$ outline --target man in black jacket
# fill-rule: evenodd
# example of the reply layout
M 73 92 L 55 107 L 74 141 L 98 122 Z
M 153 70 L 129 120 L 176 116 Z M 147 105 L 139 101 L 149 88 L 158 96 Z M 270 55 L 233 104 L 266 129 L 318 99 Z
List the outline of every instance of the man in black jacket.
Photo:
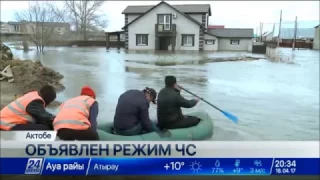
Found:
M 114 118 L 114 130 L 116 134 L 127 136 L 130 136 L 142 134 L 143 132 L 147 132 L 146 133 L 155 131 L 156 129 L 155 125 L 152 122 L 149 117 L 149 105 L 151 101 L 156 105 L 156 100 L 157 94 L 155 90 L 147 87 L 143 91 L 137 90 L 129 90 L 125 92 L 119 97 Z
M 199 99 L 187 100 L 180 95 L 180 89 L 176 82 L 176 78 L 173 76 L 165 76 L 165 87 L 159 93 L 157 101 L 157 109 L 158 127 L 161 129 L 171 129 L 186 128 L 194 126 L 198 124 L 200 120 L 196 117 L 190 116 L 184 116 L 182 113 L 181 107 L 186 108 L 192 108 L 198 103 Z

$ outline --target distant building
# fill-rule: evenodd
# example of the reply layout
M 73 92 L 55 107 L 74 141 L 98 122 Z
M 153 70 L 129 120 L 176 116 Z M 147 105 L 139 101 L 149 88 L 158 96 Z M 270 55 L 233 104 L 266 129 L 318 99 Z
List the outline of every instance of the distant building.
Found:
M 1 22 L 1 31 L 0 32 L 3 33 L 13 33 L 14 31 L 13 26 L 12 26 L 5 22 Z
M 12 22 L 10 21 L 6 24 L 8 24 L 9 27 L 10 25 L 11 32 L 18 33 L 22 32 L 21 31 L 21 27 L 20 29 L 21 26 L 21 23 L 19 22 Z
M 208 36 L 205 35 L 205 38 L 210 36 L 216 38 L 218 42 L 217 43 L 217 47 L 215 47 L 217 50 L 222 51 L 251 51 L 252 49 L 253 39 L 254 33 L 254 29 L 231 28 L 230 28 L 227 28 L 223 29 L 216 29 L 208 30 Z
M 314 36 L 313 45 L 313 49 L 319 50 L 320 48 L 319 49 L 320 34 L 320 25 L 319 25 L 315 27 Z
M 32 34 L 35 32 L 36 26 L 36 22 L 23 21 L 15 22 L 10 22 L 10 20 L 7 24 L 11 26 L 13 30 L 13 32 L 18 33 L 25 33 Z M 38 26 L 42 26 L 43 24 L 44 29 L 48 29 L 52 30 L 52 33 L 59 34 L 61 35 L 66 33 L 70 32 L 70 25 L 69 23 L 57 22 L 37 22 L 41 25 Z

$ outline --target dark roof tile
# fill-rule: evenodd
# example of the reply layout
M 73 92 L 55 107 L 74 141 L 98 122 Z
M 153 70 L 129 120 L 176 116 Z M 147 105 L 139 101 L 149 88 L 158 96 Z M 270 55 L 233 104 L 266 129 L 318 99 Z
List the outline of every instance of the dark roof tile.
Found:
M 177 9 L 171 5 L 163 1 L 161 2 L 149 9 L 138 17 L 123 27 L 122 29 L 125 29 L 130 25 L 135 22 L 142 17 L 147 14 L 151 11 L 157 7 L 162 4 L 165 4 L 173 9 L 177 12 L 189 19 L 203 28 L 205 28 L 202 24 L 193 18 Z M 210 9 L 210 4 L 209 7 Z

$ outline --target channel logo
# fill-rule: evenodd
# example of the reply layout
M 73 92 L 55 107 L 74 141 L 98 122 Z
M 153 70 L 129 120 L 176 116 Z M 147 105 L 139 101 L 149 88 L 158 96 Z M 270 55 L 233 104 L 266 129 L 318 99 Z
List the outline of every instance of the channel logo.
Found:
M 26 166 L 25 174 L 40 174 L 42 169 L 43 162 L 43 158 L 29 158 Z

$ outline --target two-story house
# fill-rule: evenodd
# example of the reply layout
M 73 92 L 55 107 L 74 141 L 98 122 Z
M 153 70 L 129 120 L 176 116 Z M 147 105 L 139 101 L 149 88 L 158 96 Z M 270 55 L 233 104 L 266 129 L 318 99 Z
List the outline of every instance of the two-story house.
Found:
M 10 32 L 15 33 L 21 33 L 21 23 L 19 22 L 15 22 L 9 21 L 7 24 L 10 30 Z
M 121 13 L 125 15 L 125 25 L 123 28 L 125 31 L 125 43 L 126 49 L 135 50 L 204 50 L 204 34 L 208 25 L 208 20 L 211 15 L 210 4 L 171 5 L 163 1 L 154 6 L 129 6 Z
M 125 25 L 123 29 L 125 32 L 125 48 L 131 50 L 187 50 L 230 51 L 249 51 L 252 49 L 253 33 L 253 29 L 227 28 L 216 28 L 212 29 L 208 26 L 211 13 L 211 9 L 209 4 L 197 4 L 171 5 L 163 1 L 158 4 L 153 6 L 129 6 L 121 13 L 125 15 Z

